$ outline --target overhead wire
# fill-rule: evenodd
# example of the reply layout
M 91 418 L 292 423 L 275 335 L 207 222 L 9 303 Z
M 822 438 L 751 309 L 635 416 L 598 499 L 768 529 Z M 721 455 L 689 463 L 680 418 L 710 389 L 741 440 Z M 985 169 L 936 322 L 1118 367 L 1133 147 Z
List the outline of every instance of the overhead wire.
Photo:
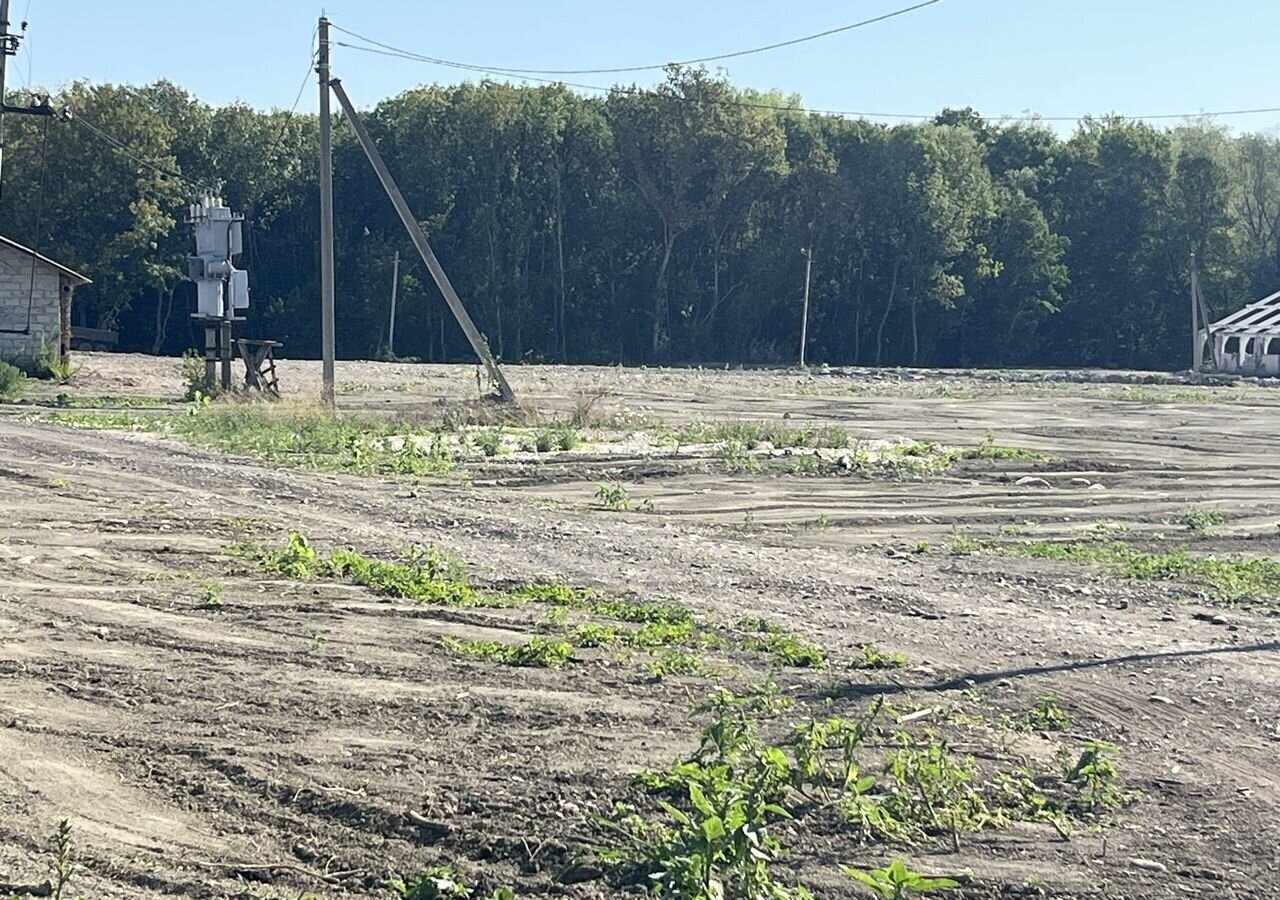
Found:
M 310 53 L 306 71 L 293 103 L 285 115 L 278 133 L 269 146 L 267 155 L 272 154 L 283 139 L 288 126 L 299 105 L 309 83 L 313 72 L 318 52 L 316 43 L 319 25 L 313 29 Z
M 452 68 L 458 68 L 530 82 L 563 86 L 605 93 L 619 93 L 631 95 L 650 93 L 647 89 L 620 85 L 608 87 L 524 74 L 515 74 L 514 70 L 489 69 L 444 61 L 398 48 L 386 49 L 335 41 L 335 46 L 367 53 Z M 718 98 L 670 97 L 673 101 L 784 112 L 854 118 L 927 121 L 936 118 L 936 114 L 906 113 L 832 109 L 768 103 L 759 101 Z M 1230 117 L 1259 114 L 1280 113 L 1280 107 L 1263 107 L 1177 113 L 1161 113 L 1145 115 L 1116 115 L 1117 118 L 1133 121 L 1187 119 L 1202 117 Z M 1021 114 L 1001 116 L 978 116 L 985 122 L 1079 122 L 1089 114 L 1069 116 L 1056 115 Z
M 669 66 L 691 66 L 743 57 L 805 43 L 865 27 L 908 14 L 942 2 L 942 0 L 923 0 L 914 4 L 856 22 L 799 37 L 747 49 L 683 60 L 675 60 L 654 64 L 600 68 L 568 69 L 546 69 L 482 66 L 436 58 L 429 60 L 438 64 L 493 73 L 541 75 L 580 75 L 629 73 L 663 69 Z M 333 29 L 349 36 L 386 50 L 398 49 L 331 23 Z
M 208 185 L 167 166 L 134 152 L 128 145 L 87 121 L 78 114 L 71 114 L 70 120 L 86 129 L 113 147 L 119 152 L 137 163 L 161 175 L 181 181 L 192 187 L 204 192 L 211 192 L 212 188 Z
M 37 198 L 34 239 L 32 250 L 29 284 L 29 291 L 25 333 L 30 335 L 32 324 L 37 263 L 39 258 L 42 240 L 43 218 L 43 211 L 47 173 L 49 124 L 51 117 L 44 117 L 41 155 L 41 172 Z

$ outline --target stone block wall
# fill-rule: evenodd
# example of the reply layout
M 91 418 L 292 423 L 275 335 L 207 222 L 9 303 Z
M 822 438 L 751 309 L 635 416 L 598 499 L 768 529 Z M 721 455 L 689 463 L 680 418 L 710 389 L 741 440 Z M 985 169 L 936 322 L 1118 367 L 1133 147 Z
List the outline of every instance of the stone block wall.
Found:
M 57 269 L 37 260 L 35 266 L 34 290 L 32 287 L 32 257 L 6 246 L 0 245 L 0 329 L 6 332 L 21 331 L 27 327 L 30 301 L 30 334 L 0 333 L 0 359 L 11 360 L 33 357 L 39 350 L 42 340 L 52 347 L 58 347 L 61 327 L 60 310 L 61 277 Z

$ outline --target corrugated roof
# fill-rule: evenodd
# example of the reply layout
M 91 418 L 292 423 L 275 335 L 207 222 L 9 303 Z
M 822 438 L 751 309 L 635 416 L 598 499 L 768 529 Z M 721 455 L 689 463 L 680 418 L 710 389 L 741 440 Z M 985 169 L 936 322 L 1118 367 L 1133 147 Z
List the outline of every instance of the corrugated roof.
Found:
M 76 282 L 78 286 L 90 284 L 91 280 L 77 272 L 53 260 L 38 253 L 30 248 L 4 237 L 0 235 L 0 245 L 6 246 L 28 256 L 33 257 L 68 276 Z
M 1280 335 L 1280 291 L 1251 304 L 1213 323 L 1209 328 L 1214 332 L 1230 332 L 1254 335 Z

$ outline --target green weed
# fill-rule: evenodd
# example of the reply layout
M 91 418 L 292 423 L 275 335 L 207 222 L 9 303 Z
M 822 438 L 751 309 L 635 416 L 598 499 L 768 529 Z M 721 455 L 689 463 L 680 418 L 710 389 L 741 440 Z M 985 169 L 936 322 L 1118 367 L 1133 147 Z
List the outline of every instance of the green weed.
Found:
M 719 455 L 726 473 L 734 474 L 759 472 L 761 468 L 761 463 L 755 452 L 739 441 L 731 440 L 725 442 L 719 451 Z
M 1086 743 L 1078 758 L 1074 762 L 1065 754 L 1061 757 L 1065 782 L 1079 789 L 1079 805 L 1087 812 L 1110 808 L 1118 808 L 1130 799 L 1119 787 L 1119 773 L 1113 755 L 1119 751 L 1115 746 L 1105 742 L 1093 740 Z
M 444 646 L 453 652 L 469 657 L 511 666 L 526 667 L 558 668 L 573 657 L 574 647 L 567 642 L 534 637 L 522 643 L 508 644 L 496 641 L 465 641 L 452 637 L 445 637 L 442 642 Z
M 1222 600 L 1230 601 L 1251 598 L 1280 596 L 1280 560 L 1271 557 L 1219 558 L 1212 556 L 1193 556 L 1184 548 L 1162 553 L 1151 553 L 1140 550 L 1123 541 L 1069 543 L 1048 541 L 1004 543 L 982 541 L 957 532 L 950 540 L 949 549 L 954 553 L 989 553 L 1028 558 L 1100 564 L 1121 576 L 1141 580 L 1179 580 L 1199 584 L 1209 589 Z
M 944 878 L 930 878 L 910 870 L 900 860 L 896 860 L 885 869 L 859 869 L 847 866 L 841 867 L 844 872 L 871 890 L 876 896 L 885 900 L 904 900 L 913 894 L 925 894 L 948 890 L 959 886 L 955 880 Z
M 631 503 L 629 494 L 625 486 L 617 483 L 610 485 L 600 483 L 598 487 L 595 496 L 597 500 L 604 509 L 615 511 L 624 511 L 630 508 Z
M 656 677 L 671 675 L 705 676 L 711 672 L 703 659 L 690 653 L 667 649 L 657 653 L 645 667 L 650 674 Z
M 209 582 L 202 585 L 203 593 L 203 601 L 201 605 L 208 608 L 216 608 L 222 606 L 222 587 L 217 583 L 213 582 Z
M 14 399 L 22 393 L 26 379 L 24 373 L 17 367 L 0 359 L 0 399 Z
M 1173 520 L 1173 524 L 1178 524 L 1193 532 L 1208 532 L 1214 527 L 1226 523 L 1226 517 L 1222 510 L 1216 507 L 1210 508 L 1193 506 L 1186 509 Z
M 78 855 L 73 838 L 71 825 L 66 818 L 60 821 L 52 840 L 53 848 L 53 884 L 52 897 L 56 900 L 62 900 L 67 887 L 73 878 L 79 871 Z
M 1046 694 L 1039 697 L 1033 707 L 1015 720 L 1015 727 L 1024 731 L 1047 731 L 1058 732 L 1068 730 L 1074 723 L 1074 717 L 1061 706 L 1055 696 Z
M 399 879 L 393 879 L 387 883 L 387 887 L 403 900 L 468 900 L 474 896 L 473 890 L 465 884 L 462 874 L 450 866 L 434 866 L 406 881 Z M 484 900 L 516 900 L 516 894 L 509 888 L 501 887 L 493 890 Z
M 873 643 L 863 643 L 860 649 L 860 655 L 854 658 L 850 663 L 850 668 L 864 670 L 878 670 L 904 668 L 908 661 L 904 654 L 897 652 L 887 652 L 882 650 Z

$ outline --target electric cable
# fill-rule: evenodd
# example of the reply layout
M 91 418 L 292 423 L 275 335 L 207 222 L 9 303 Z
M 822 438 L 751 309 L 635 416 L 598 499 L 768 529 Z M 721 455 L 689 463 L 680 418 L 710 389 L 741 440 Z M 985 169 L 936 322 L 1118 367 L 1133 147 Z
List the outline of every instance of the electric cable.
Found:
M 140 155 L 132 150 L 128 145 L 88 122 L 77 114 L 72 114 L 69 118 L 112 146 L 118 151 L 135 162 L 157 173 L 183 182 L 203 192 L 213 192 L 211 187 L 176 170 Z
M 37 264 L 39 258 L 42 239 L 42 222 L 47 172 L 49 126 L 51 117 L 46 116 L 44 120 L 41 156 L 41 172 L 37 198 L 34 239 L 32 250 L 28 303 L 25 332 L 30 336 L 33 314 L 33 306 Z
M 612 87 L 571 82 L 558 79 L 516 74 L 511 70 L 496 70 L 453 63 L 400 50 L 387 50 L 341 42 L 332 42 L 337 46 L 372 54 L 453 68 L 462 68 L 487 74 L 502 75 L 525 81 L 564 86 L 604 93 L 620 93 L 632 95 L 650 93 L 648 89 L 616 85 Z M 691 98 L 668 96 L 673 101 L 807 114 L 825 115 L 849 118 L 921 120 L 926 121 L 934 119 L 937 114 L 875 112 L 817 108 L 764 103 L 759 101 Z M 1280 112 L 1280 107 L 1263 107 L 1177 113 L 1162 113 L 1146 115 L 1115 115 L 1116 118 L 1132 121 L 1184 119 L 1203 117 L 1230 117 Z M 1014 116 L 978 116 L 983 122 L 1077 122 L 1087 118 L 1088 114 L 1074 116 L 1025 114 Z
M 808 42 L 857 29 L 905 15 L 936 4 L 943 0 L 924 0 L 922 2 L 850 24 L 829 29 L 816 33 L 752 48 L 690 59 L 656 64 L 605 68 L 567 69 L 542 69 L 480 66 L 440 59 L 430 59 L 439 64 L 488 72 L 511 74 L 556 75 L 617 74 L 663 69 L 669 66 L 689 66 L 721 61 L 761 53 Z M 398 48 L 371 39 L 331 23 L 333 29 L 383 49 L 404 52 Z

